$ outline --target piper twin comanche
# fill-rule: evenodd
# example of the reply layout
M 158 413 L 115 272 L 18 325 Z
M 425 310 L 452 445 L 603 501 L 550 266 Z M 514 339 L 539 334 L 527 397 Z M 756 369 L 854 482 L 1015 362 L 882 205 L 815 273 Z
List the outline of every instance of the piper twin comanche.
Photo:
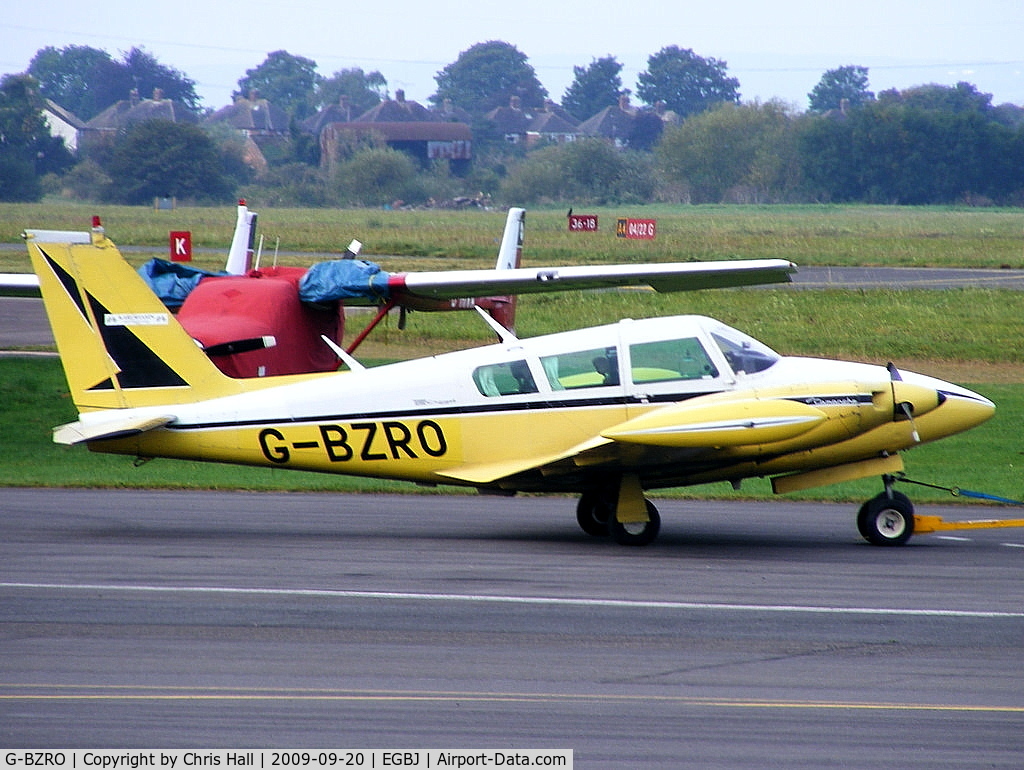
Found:
M 96 226 L 91 232 L 27 231 L 25 236 L 79 419 L 55 429 L 54 441 L 143 458 L 167 457 L 474 487 L 482 493 L 550 492 L 578 494 L 577 519 L 584 531 L 637 546 L 656 538 L 661 519 L 646 490 L 769 476 L 777 493 L 876 475 L 883 478 L 884 491 L 861 507 L 857 526 L 866 540 L 879 545 L 903 544 L 914 530 L 913 508 L 908 499 L 891 488 L 904 450 L 972 428 L 992 416 L 995 405 L 974 392 L 937 379 L 874 365 L 782 356 L 743 333 L 707 317 L 689 316 L 634 320 L 523 340 L 481 311 L 500 340 L 497 344 L 366 369 L 332 340 L 323 342 L 350 370 L 257 378 L 226 376 Z M 614 268 L 591 268 L 593 280 L 604 269 L 603 285 L 643 283 L 672 290 L 787 280 L 794 267 L 783 260 L 645 266 L 648 279 L 622 278 Z M 508 270 L 514 284 L 492 282 L 494 271 L 459 271 L 401 283 L 426 297 L 472 295 L 500 285 L 502 291 L 560 289 L 561 277 L 583 267 Z

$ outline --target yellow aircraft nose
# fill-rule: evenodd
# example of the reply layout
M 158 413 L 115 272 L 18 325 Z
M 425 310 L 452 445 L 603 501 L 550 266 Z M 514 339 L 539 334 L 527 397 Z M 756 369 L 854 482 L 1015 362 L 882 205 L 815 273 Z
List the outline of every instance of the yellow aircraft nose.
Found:
M 945 399 L 942 406 L 947 412 L 946 420 L 962 426 L 956 432 L 969 429 L 981 424 L 993 416 L 995 412 L 995 403 L 975 392 L 957 388 L 957 392 L 943 393 Z
M 995 404 L 980 394 L 954 384 L 912 373 L 904 373 L 904 382 L 893 382 L 894 396 L 897 404 L 908 403 L 912 405 L 912 416 L 923 441 L 933 440 L 965 431 L 977 426 L 992 417 L 995 411 Z

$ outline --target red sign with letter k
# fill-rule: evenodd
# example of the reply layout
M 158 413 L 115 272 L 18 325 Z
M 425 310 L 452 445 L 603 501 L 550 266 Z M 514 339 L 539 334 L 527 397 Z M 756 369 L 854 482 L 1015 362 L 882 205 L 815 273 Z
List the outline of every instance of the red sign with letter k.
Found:
M 171 231 L 169 237 L 169 248 L 171 260 L 175 262 L 186 262 L 191 261 L 192 257 L 191 231 Z

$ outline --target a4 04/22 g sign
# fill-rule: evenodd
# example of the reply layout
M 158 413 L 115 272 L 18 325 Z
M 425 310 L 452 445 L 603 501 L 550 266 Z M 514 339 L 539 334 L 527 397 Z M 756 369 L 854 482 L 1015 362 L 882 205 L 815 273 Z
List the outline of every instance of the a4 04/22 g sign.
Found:
M 652 240 L 656 238 L 656 220 L 652 219 L 618 218 L 616 225 L 616 236 L 622 238 Z

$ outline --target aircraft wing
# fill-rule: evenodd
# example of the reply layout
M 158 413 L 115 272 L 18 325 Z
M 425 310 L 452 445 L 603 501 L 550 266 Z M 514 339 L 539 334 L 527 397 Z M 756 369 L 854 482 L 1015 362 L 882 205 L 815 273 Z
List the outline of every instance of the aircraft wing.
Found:
M 563 452 L 545 456 L 535 456 L 490 463 L 471 463 L 467 465 L 438 472 L 439 475 L 476 484 L 487 484 L 519 473 L 553 465 L 559 462 L 572 459 L 601 448 L 612 443 L 611 439 L 600 436 L 588 440 Z
M 420 298 L 428 300 L 444 300 L 471 297 L 624 287 L 649 287 L 659 292 L 672 292 L 790 282 L 797 268 L 794 263 L 780 259 L 661 263 L 498 269 L 421 272 L 392 274 L 389 279 L 390 297 L 400 303 L 407 298 Z
M 0 295 L 36 296 L 40 296 L 39 281 L 37 275 L 30 273 L 0 273 Z

